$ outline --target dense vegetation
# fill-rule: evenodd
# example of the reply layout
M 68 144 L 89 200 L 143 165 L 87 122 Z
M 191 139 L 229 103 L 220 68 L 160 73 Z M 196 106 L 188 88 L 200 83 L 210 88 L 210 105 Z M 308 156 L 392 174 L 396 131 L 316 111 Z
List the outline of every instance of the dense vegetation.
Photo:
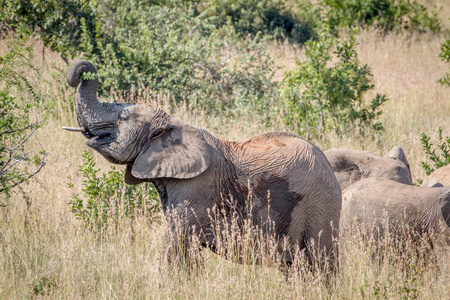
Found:
M 156 93 L 168 94 L 175 105 L 184 102 L 195 104 L 211 113 L 221 114 L 225 111 L 237 117 L 244 107 L 257 108 L 259 114 L 265 114 L 267 123 L 281 111 L 295 115 L 286 117 L 286 124 L 294 124 L 299 134 L 309 133 L 312 125 L 321 123 L 320 132 L 336 129 L 341 134 L 356 125 L 360 132 L 368 133 L 363 127 L 379 130 L 383 127 L 376 119 L 381 113 L 380 106 L 388 98 L 380 94 L 368 105 L 364 103 L 364 94 L 372 88 L 370 66 L 359 65 L 354 36 L 342 48 L 326 32 L 338 33 L 346 28 L 375 28 L 384 34 L 405 31 L 410 34 L 429 32 L 437 34 L 442 30 L 435 11 L 430 16 L 426 8 L 417 2 L 385 0 L 355 1 L 320 1 L 316 6 L 305 0 L 291 2 L 278 0 L 252 1 L 231 0 L 202 2 L 194 1 L 111 0 L 103 1 L 66 0 L 62 1 L 14 0 L 2 3 L 0 22 L 3 32 L 15 31 L 24 26 L 35 33 L 45 46 L 59 53 L 67 61 L 81 56 L 91 61 L 99 70 L 100 96 L 118 95 L 132 102 L 140 88 L 150 89 Z M 272 78 L 277 70 L 265 46 L 268 39 L 285 39 L 295 44 L 305 44 L 310 62 L 299 62 L 298 68 L 285 76 L 287 84 L 282 87 Z M 334 46 L 341 62 L 331 70 L 324 66 L 330 59 Z M 309 91 L 309 96 L 291 87 L 304 85 Z M 333 122 L 326 122 L 325 110 L 334 115 Z M 335 81 L 339 82 L 336 87 L 326 86 Z M 317 70 L 311 73 L 307 70 L 309 65 Z M 285 102 L 277 102 L 281 92 Z M 337 90 L 324 96 L 324 92 L 331 89 Z M 308 78 L 309 83 L 302 83 L 302 78 Z M 321 103 L 318 111 L 314 101 Z M 314 84 L 323 89 L 311 88 Z M 318 123 L 316 114 L 323 120 Z M 315 132 L 311 138 L 320 136 Z
M 25 145 L 41 124 L 38 119 L 30 120 L 30 110 L 34 102 L 33 100 L 37 97 L 32 86 L 20 71 L 23 67 L 36 73 L 36 71 L 29 61 L 30 49 L 24 46 L 28 36 L 27 32 L 21 34 L 24 35 L 17 40 L 6 55 L 0 57 L 0 80 L 1 84 L 0 97 L 0 192 L 7 197 L 0 199 L 0 206 L 5 205 L 4 199 L 9 198 L 11 189 L 17 187 L 28 180 L 41 170 L 45 163 L 46 154 L 44 150 L 38 149 L 28 150 Z
M 415 182 L 449 162 L 449 58 L 448 23 L 429 1 L 388 0 L 319 0 L 210 1 L 188 0 L 8 0 L 0 4 L 0 176 L 0 298 L 64 298 L 71 294 L 75 298 L 145 298 L 152 294 L 162 298 L 372 298 L 404 299 L 448 297 L 449 260 L 438 262 L 423 255 L 430 249 L 400 253 L 393 249 L 376 258 L 364 238 L 353 237 L 341 246 L 340 270 L 335 274 L 311 274 L 306 268 L 300 252 L 288 279 L 271 265 L 279 258 L 272 256 L 273 240 L 264 241 L 263 268 L 250 259 L 243 265 L 234 264 L 210 253 L 206 253 L 204 269 L 188 274 L 172 272 L 160 256 L 165 224 L 160 212 L 158 199 L 153 185 L 126 186 L 123 181 L 123 168 L 111 166 L 96 154 L 88 151 L 81 136 L 60 130 L 61 126 L 75 125 L 72 90 L 64 80 L 68 64 L 79 57 L 90 60 L 98 68 L 102 101 L 145 102 L 159 106 L 186 121 L 205 128 L 226 139 L 241 139 L 269 130 L 284 130 L 298 133 L 323 149 L 338 147 L 372 151 L 379 156 L 396 144 L 405 147 Z

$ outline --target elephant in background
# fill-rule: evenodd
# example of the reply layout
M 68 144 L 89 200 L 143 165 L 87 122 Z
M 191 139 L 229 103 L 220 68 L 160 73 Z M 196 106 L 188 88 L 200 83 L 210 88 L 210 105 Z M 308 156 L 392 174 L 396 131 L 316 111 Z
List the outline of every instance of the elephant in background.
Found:
M 436 170 L 431 174 L 429 176 L 423 183 L 422 186 L 429 187 L 435 187 L 450 186 L 450 165 L 448 165 L 440 168 Z
M 98 79 L 81 80 L 83 72 L 97 73 L 95 67 L 87 61 L 77 60 L 68 69 L 67 80 L 70 86 L 76 87 L 76 115 L 80 128 L 72 130 L 81 132 L 88 140 L 86 144 L 97 151 L 112 163 L 126 165 L 125 182 L 134 185 L 144 182 L 152 182 L 158 191 L 165 214 L 176 213 L 183 229 L 182 249 L 173 245 L 170 256 L 181 253 L 188 256 L 189 237 L 196 235 L 202 246 L 216 250 L 216 239 L 210 213 L 214 207 L 221 206 L 222 222 L 229 222 L 233 207 L 238 213 L 239 220 L 251 218 L 252 223 L 265 231 L 269 222 L 273 222 L 273 233 L 277 239 L 287 241 L 287 251 L 292 254 L 296 246 L 304 250 L 309 259 L 325 254 L 335 260 L 332 241 L 339 227 L 339 215 L 341 207 L 341 190 L 331 167 L 322 151 L 311 143 L 292 133 L 280 132 L 265 133 L 240 142 L 225 141 L 215 137 L 205 130 L 188 124 L 173 117 L 161 109 L 144 104 L 126 104 L 102 103 L 97 100 Z M 287 264 L 292 256 L 288 255 Z
M 446 187 L 450 186 L 450 165 L 447 165 L 436 170 L 423 182 L 422 186 L 427 187 Z M 450 205 L 449 205 L 442 207 L 442 213 L 447 223 L 450 227 Z
M 333 148 L 323 152 L 329 161 L 336 176 L 342 190 L 362 179 L 367 178 L 384 178 L 393 180 L 405 184 L 411 185 L 412 181 L 409 164 L 401 147 L 396 146 L 388 152 L 387 158 L 378 157 L 367 151 L 360 151 L 345 149 L 339 149 Z
M 390 234 L 396 236 L 401 234 L 405 225 L 416 235 L 421 236 L 430 236 L 430 240 L 433 241 L 431 234 L 444 234 L 450 238 L 450 220 L 448 215 L 442 214 L 450 208 L 450 187 L 438 187 L 434 188 L 426 187 L 420 187 L 402 184 L 393 180 L 378 178 L 367 178 L 353 184 L 343 191 L 342 195 L 341 232 L 349 232 L 355 224 L 359 227 L 363 225 L 369 226 L 368 230 L 381 233 L 382 237 L 388 225 Z M 378 230 L 373 231 L 373 227 Z

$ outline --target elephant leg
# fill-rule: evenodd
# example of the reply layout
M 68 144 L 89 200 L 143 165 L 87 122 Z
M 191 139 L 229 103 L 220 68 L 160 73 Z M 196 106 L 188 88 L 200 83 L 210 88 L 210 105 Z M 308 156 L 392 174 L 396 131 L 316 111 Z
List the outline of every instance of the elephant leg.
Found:
M 318 232 L 312 232 L 308 238 L 309 241 L 305 249 L 305 255 L 312 269 L 318 269 L 325 272 L 333 270 L 337 267 L 338 247 L 334 239 L 336 234 L 333 234 L 333 230 L 331 227 L 322 230 Z
M 202 242 L 195 230 L 195 226 L 194 228 L 185 224 L 179 223 L 172 223 L 167 230 L 164 237 L 164 241 L 163 256 L 168 266 L 178 269 L 186 270 L 188 272 L 198 269 L 202 264 L 203 259 L 202 252 Z

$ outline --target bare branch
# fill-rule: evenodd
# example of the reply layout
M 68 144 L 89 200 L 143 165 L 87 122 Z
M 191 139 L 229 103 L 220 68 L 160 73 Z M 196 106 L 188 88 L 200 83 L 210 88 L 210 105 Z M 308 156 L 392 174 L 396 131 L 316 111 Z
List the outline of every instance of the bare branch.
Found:
M 32 124 L 30 125 L 36 125 L 36 127 L 33 129 L 32 130 L 17 146 L 11 149 L 6 148 L 8 149 L 7 150 L 11 152 L 14 151 L 23 145 L 36 131 L 37 130 L 37 123 Z M 29 127 L 32 128 L 32 126 Z
M 42 122 L 40 121 L 38 122 L 36 122 L 28 125 L 22 128 L 18 129 L 11 130 L 7 130 L 1 133 L 0 132 L 0 136 L 4 134 L 9 134 L 21 131 L 23 131 L 36 125 L 36 126 Z
M 12 158 L 12 152 L 10 152 L 10 157 L 8 160 L 7 164 L 6 163 L 0 172 L 0 175 L 5 173 L 10 169 L 16 165 L 18 163 L 22 163 L 27 158 L 28 154 L 29 153 L 24 154 L 22 157 L 18 158 Z M 13 160 L 15 161 L 10 165 L 9 166 L 7 165 Z M 8 167 L 5 169 L 6 166 L 8 166 Z
M 42 159 L 41 163 L 37 169 L 26 177 L 17 182 L 15 182 L 10 186 L 2 188 L 0 188 L 0 192 L 4 191 L 4 190 L 13 188 L 18 185 L 28 180 L 32 177 L 36 175 L 42 168 L 46 163 L 46 159 L 45 159 L 48 153 L 44 153 Z

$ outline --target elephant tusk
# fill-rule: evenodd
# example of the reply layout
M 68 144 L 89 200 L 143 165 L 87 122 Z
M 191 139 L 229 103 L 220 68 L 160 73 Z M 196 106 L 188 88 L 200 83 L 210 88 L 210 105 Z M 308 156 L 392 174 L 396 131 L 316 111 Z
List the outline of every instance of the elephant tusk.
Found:
M 81 128 L 71 127 L 63 127 L 61 128 L 68 131 L 79 132 L 85 132 L 85 130 Z

